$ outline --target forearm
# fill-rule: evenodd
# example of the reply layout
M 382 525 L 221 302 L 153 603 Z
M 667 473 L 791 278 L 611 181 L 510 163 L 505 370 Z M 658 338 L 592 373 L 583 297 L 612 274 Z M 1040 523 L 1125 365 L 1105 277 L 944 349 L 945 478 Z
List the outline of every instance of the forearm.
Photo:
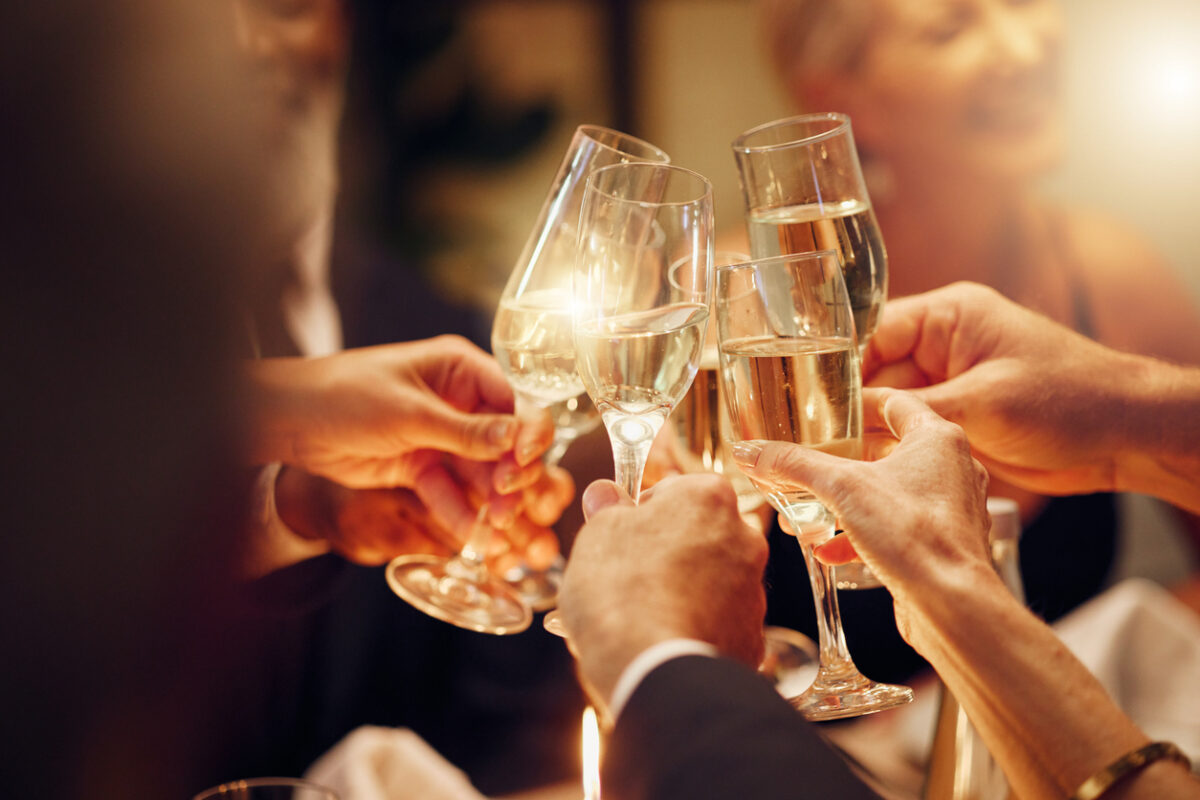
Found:
M 1027 799 L 1068 797 L 1089 777 L 1149 740 L 1110 699 L 1103 687 L 1046 626 L 1013 598 L 999 582 L 976 576 L 971 580 L 927 589 L 938 597 L 913 619 L 919 651 L 929 660 L 966 711 L 1009 778 L 1016 795 Z M 1164 763 L 1147 768 L 1120 785 L 1129 798 L 1200 797 L 1200 788 L 1179 765 Z
M 1162 362 L 1143 360 L 1137 372 L 1125 383 L 1130 386 L 1128 397 L 1124 404 L 1120 431 L 1124 446 L 1118 450 L 1116 488 L 1152 495 L 1192 512 L 1200 512 L 1200 369 L 1173 365 Z

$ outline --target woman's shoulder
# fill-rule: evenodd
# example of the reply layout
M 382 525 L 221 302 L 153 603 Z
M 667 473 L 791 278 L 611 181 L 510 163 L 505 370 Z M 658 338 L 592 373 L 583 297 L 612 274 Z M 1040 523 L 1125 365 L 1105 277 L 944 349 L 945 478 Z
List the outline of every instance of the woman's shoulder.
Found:
M 1193 363 L 1200 362 L 1200 344 L 1200 313 L 1193 290 L 1145 234 L 1111 214 L 1092 209 L 1065 207 L 1050 213 L 1054 245 L 1059 252 L 1057 260 L 1068 273 L 1080 306 L 1085 309 L 1093 329 L 1090 333 L 1101 342 L 1122 349 Z

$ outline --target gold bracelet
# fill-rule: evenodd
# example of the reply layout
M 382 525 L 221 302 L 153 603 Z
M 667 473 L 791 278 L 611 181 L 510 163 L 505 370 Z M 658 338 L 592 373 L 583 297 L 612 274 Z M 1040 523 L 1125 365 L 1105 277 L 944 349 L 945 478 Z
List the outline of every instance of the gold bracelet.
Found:
M 1191 763 L 1187 756 L 1173 743 L 1164 741 L 1151 743 L 1128 753 L 1083 782 L 1068 800 L 1096 800 L 1113 785 L 1122 779 L 1154 762 L 1165 758 L 1181 764 L 1190 770 Z

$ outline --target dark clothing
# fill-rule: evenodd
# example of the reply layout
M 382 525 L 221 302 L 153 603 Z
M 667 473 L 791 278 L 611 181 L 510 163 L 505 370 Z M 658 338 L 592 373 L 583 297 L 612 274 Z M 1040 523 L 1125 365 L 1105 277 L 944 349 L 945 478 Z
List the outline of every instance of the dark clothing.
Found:
M 218 734 L 227 740 L 204 785 L 255 775 L 297 775 L 354 728 L 365 724 L 411 728 L 448 760 L 462 769 L 483 794 L 502 794 L 560 781 L 578 773 L 579 722 L 585 703 L 564 641 L 544 631 L 539 618 L 521 635 L 498 637 L 466 631 L 427 616 L 396 596 L 386 584 L 383 567 L 358 567 L 332 555 L 297 565 L 259 582 L 241 617 L 234 621 L 244 668 L 229 678 L 227 719 L 239 721 Z M 420 270 L 356 239 L 335 240 L 332 269 L 334 292 L 342 312 L 347 348 L 422 339 L 445 333 L 459 333 L 485 348 L 491 318 L 439 296 Z
M 859 779 L 812 723 L 805 721 L 764 679 L 734 661 L 690 655 L 669 661 L 652 671 L 637 688 L 619 717 L 603 758 L 602 783 L 604 796 L 616 800 L 749 800 L 838 798 L 842 800 L 878 800 L 878 796 Z

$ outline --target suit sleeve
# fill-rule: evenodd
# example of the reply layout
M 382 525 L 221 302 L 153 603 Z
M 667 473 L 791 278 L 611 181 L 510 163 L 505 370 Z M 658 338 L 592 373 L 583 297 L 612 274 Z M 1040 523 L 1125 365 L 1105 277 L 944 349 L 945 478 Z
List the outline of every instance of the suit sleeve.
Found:
M 842 800 L 878 800 L 878 795 L 856 776 L 835 749 L 763 679 L 733 660 L 687 655 L 667 662 L 649 673 L 630 698 L 609 738 L 602 776 L 604 795 L 619 800 L 775 800 L 836 797 Z

